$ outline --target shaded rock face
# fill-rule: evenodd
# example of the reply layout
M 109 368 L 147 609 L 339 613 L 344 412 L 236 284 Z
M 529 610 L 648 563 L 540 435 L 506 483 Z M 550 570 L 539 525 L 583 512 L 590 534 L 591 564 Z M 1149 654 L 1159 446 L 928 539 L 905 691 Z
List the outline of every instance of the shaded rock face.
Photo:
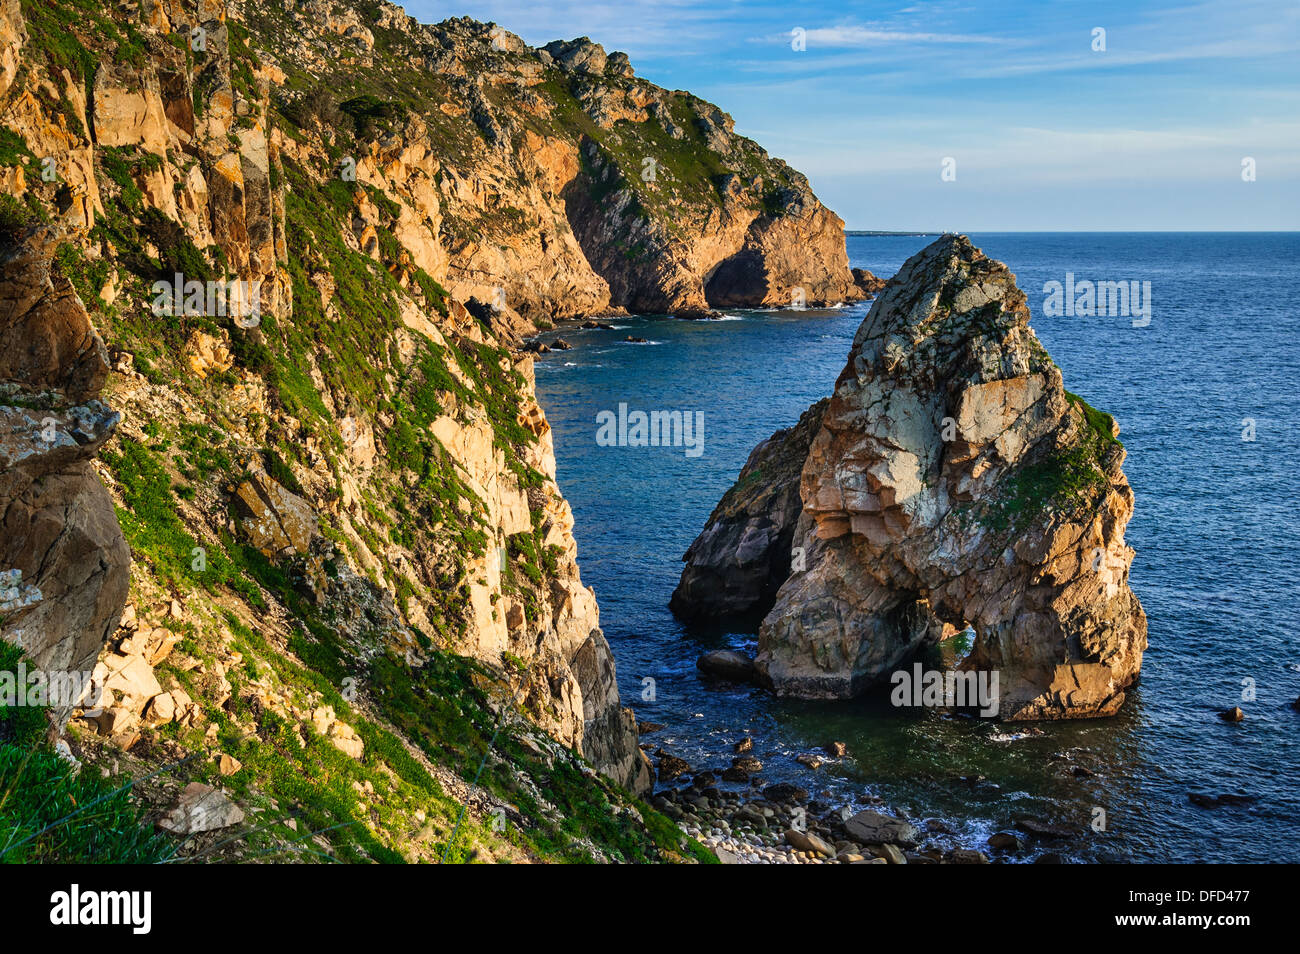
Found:
M 853 281 L 866 296 L 873 296 L 882 291 L 887 283 L 884 279 L 879 278 L 868 270 L 855 267 L 852 271 Z
M 999 716 L 1011 720 L 1105 716 L 1117 711 L 1139 672 L 1146 641 L 1146 618 L 1126 579 L 1134 553 L 1123 541 L 1134 498 L 1121 469 L 1124 456 L 1113 421 L 1064 389 L 1060 373 L 1029 328 L 1026 301 L 1005 265 L 988 259 L 961 236 L 945 236 L 909 260 L 882 293 L 862 325 L 803 465 L 799 488 L 803 509 L 793 539 L 807 569 L 790 573 L 759 631 L 759 677 L 779 694 L 845 698 L 879 681 L 920 648 L 970 625 L 976 642 L 961 668 L 999 673 Z
M 681 619 L 699 622 L 734 618 L 758 620 L 772 608 L 778 589 L 790 573 L 792 540 L 803 508 L 799 494 L 800 476 L 813 437 L 818 433 L 828 401 L 823 400 L 804 412 L 796 426 L 778 431 L 752 451 L 736 482 L 712 512 L 706 526 L 681 559 L 687 564 L 670 601 L 670 609 Z
M 307 553 L 313 540 L 318 536 L 316 516 L 307 501 L 289 491 L 261 470 L 256 470 L 235 489 L 235 501 L 241 513 L 241 527 L 252 545 L 269 557 Z
M 0 636 L 21 647 L 36 666 L 47 672 L 90 673 L 109 634 L 116 629 L 128 590 L 130 555 L 110 499 L 90 463 L 118 424 L 119 416 L 95 399 L 108 371 L 105 349 L 77 296 L 64 279 L 51 280 L 50 257 L 61 233 L 55 225 L 22 236 L 17 246 L 0 254 L 0 481 Z M 56 699 L 50 710 L 57 721 L 66 720 L 72 708 Z
M 815 307 L 859 299 L 863 293 L 850 274 L 841 219 L 819 203 L 811 191 L 803 188 L 781 193 L 782 210 L 778 214 L 758 217 L 749 226 L 741 250 L 719 263 L 707 277 L 704 294 L 712 307 Z

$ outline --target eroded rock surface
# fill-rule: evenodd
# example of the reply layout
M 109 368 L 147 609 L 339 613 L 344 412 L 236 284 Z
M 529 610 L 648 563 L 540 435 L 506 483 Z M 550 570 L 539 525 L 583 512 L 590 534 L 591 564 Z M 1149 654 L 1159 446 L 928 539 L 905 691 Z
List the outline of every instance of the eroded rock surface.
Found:
M 946 236 L 911 258 L 883 291 L 862 325 L 801 470 L 800 495 L 803 507 L 793 541 L 807 568 L 786 579 L 760 629 L 757 669 L 777 693 L 816 697 L 848 697 L 879 681 L 922 646 L 971 625 L 977 638 L 962 668 L 999 672 L 1001 718 L 1016 720 L 1113 715 L 1138 676 L 1146 640 L 1146 618 L 1127 581 L 1133 554 L 1122 534 L 1133 510 L 1133 496 L 1121 469 L 1125 454 L 1114 421 L 1065 390 L 1060 373 L 1028 325 L 1026 301 L 1005 266 L 982 255 L 964 236 Z M 711 563 L 725 562 L 725 554 L 709 553 Z
M 88 673 L 118 620 L 127 595 L 130 558 L 111 500 L 90 463 L 118 424 L 119 415 L 95 399 L 108 373 L 106 350 L 78 297 L 64 278 L 51 279 L 50 258 L 61 232 L 56 225 L 23 234 L 0 255 L 0 456 L 0 569 L 6 574 L 0 586 L 0 635 L 21 647 L 36 666 L 47 672 Z M 65 720 L 75 699 L 51 699 L 54 718 Z

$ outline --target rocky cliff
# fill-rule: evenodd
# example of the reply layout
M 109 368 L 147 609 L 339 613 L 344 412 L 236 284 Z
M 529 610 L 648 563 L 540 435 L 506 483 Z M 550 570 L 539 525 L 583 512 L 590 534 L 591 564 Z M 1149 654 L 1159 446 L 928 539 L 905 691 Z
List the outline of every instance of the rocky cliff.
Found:
M 620 307 L 696 314 L 715 304 L 833 301 L 856 296 L 839 221 L 818 203 L 801 176 L 733 132 L 730 119 L 708 103 L 637 80 L 626 58 L 583 39 L 533 50 L 502 29 L 465 20 L 422 26 L 388 3 L 225 4 L 216 0 L 144 0 L 108 10 L 84 0 L 0 0 L 0 228 L 5 244 L 0 290 L 0 381 L 10 381 L 3 403 L 4 628 L 39 665 L 90 671 L 93 692 L 68 725 L 73 754 L 109 770 L 168 771 L 140 793 L 165 816 L 163 829 L 201 837 L 192 807 L 228 797 L 219 829 L 246 809 L 274 814 L 281 851 L 302 818 L 319 850 L 351 860 L 441 857 L 671 859 L 699 852 L 633 795 L 651 781 L 631 711 L 622 706 L 594 595 L 581 581 L 569 507 L 557 487 L 549 426 L 534 396 L 531 358 L 510 347 L 533 324 Z M 448 835 L 466 805 L 471 823 L 454 846 Z
M 837 302 L 861 297 L 847 265 L 842 222 L 816 199 L 803 176 L 734 131 L 731 116 L 682 91 L 668 91 L 636 77 L 627 57 L 583 38 L 532 48 L 499 26 L 459 18 L 424 26 L 386 2 L 350 7 L 308 0 L 294 4 L 235 6 L 279 112 L 326 141 L 338 163 L 355 163 L 356 177 L 398 204 L 358 202 L 353 214 L 358 239 L 389 229 L 411 258 L 406 267 L 421 270 L 460 299 L 482 301 L 500 323 L 522 331 L 560 319 L 619 309 L 697 315 L 714 306 Z
M 687 564 L 669 606 L 678 617 L 689 621 L 761 619 L 772 607 L 778 590 L 790 574 L 795 527 L 802 512 L 800 477 L 812 440 L 820 430 L 827 403 L 826 399 L 810 407 L 794 427 L 780 430 L 753 449 L 736 482 L 709 516 L 706 526 L 681 559 Z
M 92 459 L 113 433 L 120 417 L 97 399 L 108 375 L 107 351 L 67 278 L 51 272 L 51 258 L 62 235 L 55 225 L 26 232 L 20 245 L 12 235 L 0 236 L 0 568 L 0 637 L 18 647 L 44 672 L 89 672 L 110 634 L 116 629 L 128 588 L 130 555 L 109 496 L 93 470 Z M 68 718 L 84 687 L 79 683 L 76 695 L 51 700 L 57 726 Z
M 760 627 L 757 669 L 777 693 L 817 697 L 849 697 L 878 682 L 921 647 L 970 626 L 976 639 L 962 669 L 1000 673 L 1000 717 L 1013 720 L 1113 715 L 1138 676 L 1146 640 L 1146 618 L 1126 579 L 1134 553 L 1123 541 L 1134 498 L 1121 469 L 1125 454 L 1114 421 L 1065 390 L 1058 370 L 1031 330 L 1024 296 L 1007 267 L 984 256 L 963 236 L 945 236 L 909 260 L 882 292 L 858 331 L 848 360 L 802 462 L 798 487 L 802 509 L 791 528 L 788 473 L 763 489 L 735 487 L 727 498 L 754 500 L 757 509 L 738 521 L 722 505 L 694 547 L 678 595 L 695 594 L 695 615 L 706 613 L 692 580 L 752 561 L 754 527 L 764 526 L 766 541 L 789 531 L 803 568 L 790 571 Z

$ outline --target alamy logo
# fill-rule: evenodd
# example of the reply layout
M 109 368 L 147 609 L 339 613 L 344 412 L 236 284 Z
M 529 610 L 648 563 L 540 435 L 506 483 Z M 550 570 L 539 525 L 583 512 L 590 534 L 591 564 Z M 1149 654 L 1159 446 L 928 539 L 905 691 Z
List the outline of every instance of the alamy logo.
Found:
M 50 923 L 59 926 L 96 925 L 129 925 L 137 935 L 148 934 L 151 929 L 151 891 L 82 891 L 75 882 L 68 891 L 56 891 L 51 896 Z
M 154 315 L 176 315 L 219 317 L 232 316 L 239 327 L 247 329 L 257 327 L 261 317 L 260 281 L 226 280 L 211 281 L 185 280 L 183 274 L 175 273 L 172 282 L 160 280 L 152 284 L 151 293 L 155 296 L 152 308 Z
M 94 682 L 90 671 L 45 671 L 38 669 L 28 670 L 25 661 L 20 661 L 14 670 L 0 671 L 0 707 L 62 707 L 83 706 L 89 709 L 98 707 L 102 694 L 102 687 Z
M 892 674 L 891 682 L 894 687 L 890 697 L 892 704 L 897 707 L 945 707 L 978 708 L 982 717 L 996 716 L 999 711 L 999 671 L 953 671 L 923 670 L 921 663 L 915 663 L 910 671 L 899 669 Z
M 598 412 L 595 419 L 597 425 L 596 444 L 603 447 L 684 447 L 686 457 L 693 458 L 701 456 L 704 448 L 704 423 L 702 411 L 629 411 L 627 403 L 620 402 L 617 412 L 606 410 Z
M 1132 327 L 1144 327 L 1150 324 L 1152 311 L 1152 290 L 1150 281 L 1098 281 L 1084 280 L 1076 282 L 1074 272 L 1067 272 L 1064 283 L 1052 279 L 1044 283 L 1043 315 L 1047 317 L 1133 317 Z

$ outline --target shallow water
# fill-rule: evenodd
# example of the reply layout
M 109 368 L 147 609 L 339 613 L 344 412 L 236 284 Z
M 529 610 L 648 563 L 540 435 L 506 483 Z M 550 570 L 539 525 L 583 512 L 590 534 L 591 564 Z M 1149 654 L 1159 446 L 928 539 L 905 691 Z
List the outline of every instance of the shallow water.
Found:
M 776 700 L 759 691 L 706 683 L 694 668 L 699 652 L 724 645 L 753 649 L 753 634 L 688 632 L 666 609 L 685 551 L 755 445 L 831 390 L 867 306 L 825 311 L 730 311 L 726 321 L 692 322 L 652 317 L 615 318 L 616 331 L 562 329 L 573 350 L 538 356 L 538 392 L 554 429 L 560 485 L 573 506 L 583 578 L 596 589 L 625 699 L 642 718 L 668 727 L 645 737 L 700 768 L 728 766 L 733 741 L 752 734 L 766 781 L 788 780 L 846 802 L 874 794 L 918 817 L 941 816 L 957 824 L 960 841 L 974 846 L 1021 814 L 1048 817 L 1080 833 L 1051 847 L 1078 858 L 1147 861 L 1298 861 L 1300 714 L 1288 707 L 1300 694 L 1300 654 L 1292 612 L 1300 595 L 1300 520 L 1297 516 L 1297 464 L 1300 460 L 1300 236 L 1293 234 L 1145 234 L 996 234 L 971 236 L 986 253 L 1009 264 L 1028 296 L 1036 331 L 1064 373 L 1066 387 L 1117 418 L 1129 455 L 1125 468 L 1138 502 L 1126 539 L 1138 551 L 1130 579 L 1150 618 L 1142 683 L 1115 719 L 1038 726 L 1042 734 L 1017 738 L 1025 729 L 892 708 L 883 694 L 836 704 Z M 1044 281 L 1064 281 L 1067 270 L 1081 279 L 1151 281 L 1152 322 L 1140 329 L 1128 318 L 1043 317 Z M 703 411 L 705 452 L 689 458 L 681 447 L 598 447 L 595 415 L 622 402 L 631 409 Z M 886 278 L 933 237 L 850 237 L 851 262 Z M 850 757 L 812 773 L 793 758 L 834 738 L 848 742 Z M 1202 809 L 1188 803 L 1188 792 L 1254 794 L 1252 806 Z M 1216 711 L 1239 703 L 1248 721 L 1233 726 L 1216 719 Z M 1243 679 L 1254 679 L 1255 701 L 1242 701 Z M 1246 417 L 1254 420 L 1255 441 L 1241 439 Z M 1105 811 L 1105 830 L 1093 830 L 1098 808 Z M 627 334 L 651 339 L 647 344 L 622 343 Z M 1096 774 L 1077 779 L 1075 765 Z

